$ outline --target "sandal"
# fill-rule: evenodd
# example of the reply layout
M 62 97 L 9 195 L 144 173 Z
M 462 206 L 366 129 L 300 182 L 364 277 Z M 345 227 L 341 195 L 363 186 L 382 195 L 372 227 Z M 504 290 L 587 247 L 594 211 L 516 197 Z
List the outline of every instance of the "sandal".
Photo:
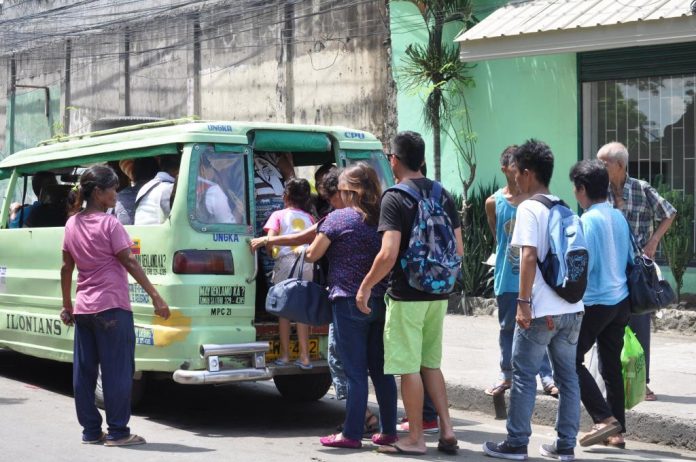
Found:
M 555 384 L 549 384 L 545 386 L 544 385 L 543 390 L 545 394 L 554 398 L 557 399 L 559 398 L 559 394 L 560 392 L 558 388 Z
M 340 434 L 334 434 L 319 438 L 322 446 L 328 447 L 348 449 L 360 449 L 362 446 L 362 442 L 358 440 L 354 440 L 343 437 L 339 438 Z
M 603 445 L 610 447 L 621 449 L 625 449 L 626 448 L 626 444 L 621 434 L 611 436 L 603 441 Z
M 127 437 L 115 440 L 109 440 L 107 439 L 103 446 L 115 447 L 120 446 L 128 446 L 144 444 L 147 442 L 143 437 L 133 434 L 127 436 Z
M 371 436 L 371 441 L 376 445 L 391 445 L 398 441 L 399 437 L 396 435 L 391 435 L 383 433 L 377 433 Z
M 484 390 L 484 393 L 489 396 L 498 396 L 504 394 L 506 390 L 511 389 L 511 383 L 503 381 L 490 388 Z
M 438 442 L 437 450 L 446 454 L 451 455 L 457 455 L 459 448 L 458 443 L 456 439 L 451 440 L 447 440 L 440 438 Z
M 648 387 L 646 385 L 645 401 L 657 401 L 657 397 L 653 391 Z
M 81 443 L 84 444 L 103 444 L 106 440 L 107 436 L 106 433 L 102 432 L 100 436 L 96 439 L 88 440 L 83 439 Z
M 380 422 L 379 417 L 375 414 L 371 414 L 365 418 L 364 428 L 363 435 L 365 437 L 370 437 L 376 433 L 380 431 Z

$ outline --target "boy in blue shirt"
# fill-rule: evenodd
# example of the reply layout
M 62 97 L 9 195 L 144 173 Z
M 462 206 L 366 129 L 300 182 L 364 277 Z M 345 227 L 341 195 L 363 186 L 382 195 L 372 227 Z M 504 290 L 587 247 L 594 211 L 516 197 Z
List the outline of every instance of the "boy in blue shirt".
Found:
M 628 223 L 619 209 L 615 209 L 607 200 L 609 177 L 606 167 L 599 161 L 586 161 L 575 164 L 570 173 L 570 178 L 574 185 L 574 192 L 578 202 L 584 210 L 581 220 L 589 254 L 588 283 L 583 299 L 585 311 L 577 346 L 576 366 L 580 385 L 581 399 L 594 423 L 593 429 L 579 440 L 581 447 L 602 443 L 621 448 L 626 447 L 621 433 L 625 432 L 624 388 L 620 355 L 623 347 L 624 330 L 630 319 L 630 301 L 625 267 L 632 261 L 633 254 Z M 602 374 L 608 395 L 605 400 L 594 379 L 584 364 L 584 356 L 597 341 Z

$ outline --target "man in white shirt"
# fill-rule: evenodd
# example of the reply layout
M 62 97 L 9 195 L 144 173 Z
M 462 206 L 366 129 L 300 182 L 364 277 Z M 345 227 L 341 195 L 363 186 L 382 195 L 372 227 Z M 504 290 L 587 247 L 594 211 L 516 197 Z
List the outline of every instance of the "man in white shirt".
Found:
M 560 391 L 556 428 L 558 436 L 554 444 L 543 444 L 540 449 L 541 455 L 563 461 L 573 461 L 580 416 L 580 398 L 579 385 L 575 364 L 577 343 L 584 311 L 582 302 L 570 303 L 563 299 L 545 281 L 537 264 L 537 260 L 543 260 L 549 250 L 548 226 L 550 211 L 545 205 L 535 200 L 529 199 L 519 204 L 511 244 L 521 249 L 519 297 L 517 303 L 516 327 L 513 344 L 513 380 L 507 424 L 507 439 L 501 443 L 487 442 L 483 445 L 484 452 L 492 457 L 514 460 L 527 460 L 527 447 L 531 433 L 531 421 L 536 395 L 536 383 L 535 376 L 548 349 L 557 385 Z M 556 196 L 551 195 L 548 188 L 553 170 L 554 158 L 550 149 L 545 143 L 531 139 L 524 144 L 514 153 L 514 160 L 517 167 L 516 181 L 520 190 L 531 197 L 541 193 L 552 200 L 559 200 Z
M 135 208 L 134 225 L 150 225 L 163 223 L 169 216 L 171 209 L 170 202 L 176 176 L 178 175 L 179 167 L 181 159 L 179 155 L 166 155 L 160 157 L 159 161 L 160 165 L 160 170 L 152 180 L 141 187 L 136 197 Z

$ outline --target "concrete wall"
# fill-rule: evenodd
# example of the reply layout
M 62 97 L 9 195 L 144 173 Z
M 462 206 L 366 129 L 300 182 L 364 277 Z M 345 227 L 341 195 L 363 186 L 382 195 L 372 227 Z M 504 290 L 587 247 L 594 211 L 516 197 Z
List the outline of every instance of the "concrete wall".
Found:
M 156 116 L 170 118 L 197 115 L 205 119 L 227 119 L 344 125 L 367 130 L 385 138 L 395 131 L 394 93 L 389 64 L 389 36 L 385 2 L 380 0 L 347 4 L 338 0 L 266 1 L 217 1 L 149 0 L 125 6 L 102 0 L 80 6 L 65 0 L 30 1 L 5 1 L 1 19 L 30 34 L 34 39 L 0 44 L 0 85 L 10 86 L 11 51 L 21 49 L 14 56 L 18 85 L 57 85 L 60 90 L 60 112 L 53 128 L 71 134 L 89 131 L 91 121 L 102 117 L 124 115 Z M 0 98 L 0 123 L 4 123 L 6 98 Z M 39 140 L 30 137 L 17 142 L 16 146 L 33 145 Z M 43 133 L 45 127 L 37 127 L 30 133 Z M 31 108 L 17 107 L 17 111 L 36 111 Z M 2 152 L 9 149 L 0 138 Z M 116 18 L 124 23 L 109 24 Z

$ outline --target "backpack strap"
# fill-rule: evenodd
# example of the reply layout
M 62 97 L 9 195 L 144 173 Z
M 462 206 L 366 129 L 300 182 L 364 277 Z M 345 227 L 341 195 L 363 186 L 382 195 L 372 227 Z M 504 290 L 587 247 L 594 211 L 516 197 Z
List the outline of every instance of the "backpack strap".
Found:
M 567 208 L 569 208 L 566 203 L 562 200 L 553 200 L 549 199 L 546 195 L 542 194 L 536 194 L 530 198 L 530 199 L 541 203 L 549 209 L 556 205 L 562 205 Z
M 430 195 L 431 198 L 435 203 L 440 204 L 441 202 L 442 190 L 442 186 L 439 182 L 435 181 L 432 182 L 432 187 Z
M 385 192 L 392 190 L 397 190 L 403 192 L 413 198 L 416 202 L 420 202 L 423 198 L 419 191 L 403 183 L 399 183 L 385 190 Z

